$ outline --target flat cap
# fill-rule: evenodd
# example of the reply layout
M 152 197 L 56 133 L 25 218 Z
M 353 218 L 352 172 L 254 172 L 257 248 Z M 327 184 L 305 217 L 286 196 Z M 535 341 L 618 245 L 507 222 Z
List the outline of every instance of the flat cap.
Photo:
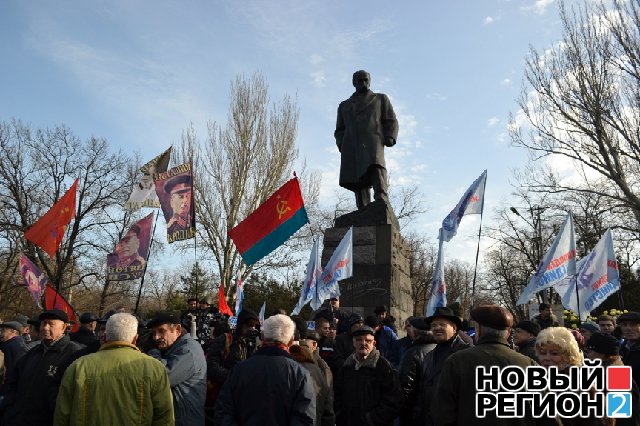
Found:
M 373 336 L 375 336 L 375 331 L 370 327 L 365 325 L 356 329 L 356 330 L 351 333 L 353 337 L 365 335 L 369 334 Z
M 514 318 L 510 311 L 502 307 L 495 305 L 480 305 L 471 311 L 471 318 L 481 325 L 488 326 L 497 329 L 506 329 L 512 327 L 514 322 Z
M 354 313 L 352 313 L 349 317 L 349 325 L 352 326 L 357 323 L 362 323 L 364 322 L 363 318 L 360 314 Z
M 617 322 L 620 323 L 624 321 L 639 322 L 640 322 L 640 313 L 631 311 L 633 312 L 628 312 L 623 314 L 618 317 Z
M 600 331 L 599 327 L 595 324 L 590 322 L 585 322 L 581 324 L 580 323 L 579 329 L 582 330 L 584 330 L 583 329 L 591 332 L 592 333 L 596 333 L 600 332 Z
M 40 326 L 40 322 L 41 322 L 39 318 L 31 318 L 26 322 L 30 325 L 32 325 L 38 327 Z
M 535 336 L 537 336 L 541 329 L 539 325 L 535 322 L 528 320 L 521 320 L 516 324 L 515 328 L 518 329 L 524 330 L 530 333 Z
M 462 325 L 462 321 L 459 317 L 454 314 L 453 310 L 447 307 L 436 307 L 433 315 L 429 317 L 425 318 L 425 323 L 429 328 L 432 321 L 436 318 L 444 318 L 454 323 L 457 329 L 461 329 Z
M 320 337 L 318 333 L 314 330 L 308 330 L 306 336 L 306 340 L 313 340 L 317 342 L 320 340 Z
M 20 333 L 23 327 L 21 323 L 17 321 L 10 321 L 0 324 L 0 328 L 10 328 L 14 330 L 19 333 Z
M 160 325 L 165 324 L 180 324 L 180 316 L 175 313 L 171 312 L 160 312 L 150 320 L 147 324 L 147 328 L 153 328 Z
M 41 313 L 38 318 L 42 321 L 46 319 L 55 319 L 60 320 L 66 323 L 68 323 L 69 322 L 68 315 L 63 311 L 59 309 L 50 309 L 52 310 L 48 310 Z
M 586 349 L 594 351 L 600 353 L 604 355 L 618 355 L 619 351 L 620 345 L 617 339 L 611 335 L 597 332 L 593 334 L 590 339 L 586 343 Z
M 80 316 L 79 321 L 82 324 L 86 324 L 90 323 L 94 321 L 98 321 L 99 317 L 95 314 L 90 312 L 85 312 Z
M 410 325 L 415 328 L 419 330 L 423 330 L 425 331 L 429 329 L 429 328 L 425 321 L 425 317 L 412 317 L 409 321 Z

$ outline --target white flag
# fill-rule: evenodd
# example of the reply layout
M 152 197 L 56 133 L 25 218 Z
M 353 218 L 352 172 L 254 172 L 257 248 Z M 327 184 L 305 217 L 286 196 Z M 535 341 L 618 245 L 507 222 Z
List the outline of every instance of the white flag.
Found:
M 172 146 L 164 152 L 142 166 L 140 170 L 143 174 L 139 182 L 134 186 L 128 201 L 125 204 L 125 209 L 132 211 L 138 210 L 143 207 L 160 208 L 161 206 L 160 201 L 157 195 L 154 180 L 154 173 L 167 172 Z
M 306 304 L 311 301 L 316 293 L 317 283 L 319 277 L 322 271 L 320 259 L 319 241 L 319 237 L 314 237 L 314 241 L 306 271 L 306 275 L 298 303 L 292 311 L 292 315 L 297 315 Z M 322 302 L 321 300 L 319 304 L 314 302 L 312 305 L 317 305 L 314 310 L 318 309 Z
M 576 261 L 575 236 L 572 217 L 571 213 L 568 213 L 559 233 L 551 246 L 546 253 L 542 261 L 518 300 L 515 304 L 520 305 L 528 303 L 532 296 L 540 291 L 561 283 L 569 277 L 575 275 L 576 271 Z
M 444 274 L 444 264 L 443 241 L 439 240 L 439 250 L 430 292 L 429 300 L 425 312 L 426 317 L 432 316 L 435 311 L 436 307 L 446 307 L 447 302 L 446 285 Z
M 439 238 L 443 239 L 444 241 L 448 242 L 456 235 L 458 227 L 461 221 L 463 216 L 473 214 L 482 214 L 484 202 L 484 196 L 487 174 L 486 170 L 475 180 L 465 193 L 456 206 L 443 221 Z
M 566 309 L 570 309 L 579 314 L 581 321 L 585 321 L 592 310 L 598 307 L 609 296 L 620 289 L 620 277 L 614 249 L 611 231 L 608 229 L 590 253 L 579 262 L 579 271 L 576 277 L 565 282 L 556 289 L 561 296 L 563 305 Z
M 351 226 L 335 250 L 326 266 L 324 268 L 317 283 L 318 287 L 317 293 L 317 297 L 321 302 L 329 298 L 340 296 L 338 281 L 352 277 L 353 271 L 353 256 L 352 239 L 353 229 Z M 316 301 L 312 301 L 312 307 L 317 308 L 313 306 Z

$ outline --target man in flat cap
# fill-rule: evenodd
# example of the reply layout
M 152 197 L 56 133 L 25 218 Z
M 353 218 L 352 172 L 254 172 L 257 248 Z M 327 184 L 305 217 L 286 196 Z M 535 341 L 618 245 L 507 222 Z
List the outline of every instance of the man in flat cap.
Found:
M 192 188 L 192 179 L 190 175 L 177 175 L 167 181 L 164 187 L 165 192 L 170 195 L 170 204 L 173 215 L 167 223 L 168 235 L 172 235 L 176 231 L 188 229 L 192 226 L 191 206 Z
M 99 347 L 99 340 L 95 333 L 97 325 L 98 318 L 96 314 L 89 312 L 85 312 L 79 317 L 80 326 L 78 331 L 70 333 L 70 339 L 84 345 L 93 352 L 97 351 Z
M 430 330 L 425 321 L 425 317 L 411 317 L 408 319 L 407 336 L 411 343 L 401 360 L 398 372 L 401 387 L 403 391 L 405 399 L 405 405 L 400 417 L 400 425 L 405 426 L 418 425 L 422 423 L 419 415 L 416 411 L 417 402 L 421 392 L 420 387 L 421 383 L 420 376 L 424 361 L 428 353 L 436 347 L 436 343 Z
M 337 426 L 346 425 L 372 425 L 389 426 L 393 425 L 394 419 L 399 415 L 403 405 L 403 397 L 398 378 L 389 361 L 383 358 L 375 347 L 375 331 L 366 325 L 352 331 L 353 343 L 356 351 L 348 357 L 334 380 L 334 403 Z
M 471 347 L 457 334 L 462 327 L 462 319 L 455 314 L 451 308 L 445 307 L 436 307 L 433 315 L 425 319 L 425 323 L 431 332 L 436 343 L 435 348 L 426 355 L 419 371 L 420 391 L 414 410 L 414 419 L 417 424 L 433 425 L 434 421 L 431 412 L 431 406 L 435 390 L 446 359 L 453 353 Z
M 336 128 L 334 134 L 337 146 L 341 154 L 341 161 L 339 185 L 354 192 L 358 209 L 362 209 L 371 202 L 370 190 L 373 186 L 375 200 L 387 200 L 387 174 L 384 156 L 384 148 L 395 146 L 398 133 L 398 122 L 389 98 L 383 94 L 373 92 L 369 89 L 371 82 L 370 73 L 361 69 L 353 74 L 352 83 L 356 90 L 350 98 L 340 103 L 338 108 Z
M 205 404 L 207 365 L 202 347 L 186 333 L 183 333 L 183 329 L 180 323 L 180 317 L 177 313 L 161 312 L 147 323 L 147 328 L 151 329 L 155 348 L 147 353 L 163 363 L 167 369 L 174 402 L 175 424 L 179 426 L 184 425 L 204 425 L 205 421 L 204 408 Z
M 510 348 L 507 339 L 514 321 L 512 314 L 507 309 L 494 305 L 481 305 L 471 310 L 471 318 L 477 322 L 476 334 L 477 338 L 477 343 L 475 347 L 450 355 L 445 364 L 436 391 L 432 406 L 433 418 L 437 420 L 436 424 L 457 425 L 514 425 L 514 419 L 500 419 L 495 417 L 495 411 L 489 411 L 484 418 L 476 418 L 476 367 L 481 366 L 491 367 L 496 366 L 501 368 L 511 366 L 527 367 L 538 364 L 530 358 L 516 352 Z M 554 419 L 536 419 L 531 417 L 516 420 L 518 425 L 540 424 L 556 424 Z M 525 416 L 530 415 L 531 410 L 525 410 Z
M 0 350 L 4 355 L 4 377 L 7 377 L 13 374 L 16 363 L 27 351 L 27 345 L 20 334 L 22 329 L 22 324 L 16 321 L 9 321 L 0 325 Z M 3 380 L 0 380 L 0 397 L 2 394 L 2 388 Z
M 48 425 L 52 424 L 57 395 L 60 383 L 65 370 L 75 358 L 75 354 L 84 347 L 80 344 L 71 341 L 65 332 L 68 321 L 68 316 L 64 311 L 57 309 L 52 309 L 39 314 L 41 343 L 22 356 L 16 365 L 15 374 L 7 378 L 4 389 L 4 399 L 0 408 L 3 413 L 3 425 Z
M 518 352 L 529 357 L 537 362 L 538 360 L 535 350 L 536 337 L 540 331 L 540 326 L 535 322 L 528 320 L 522 320 L 514 327 L 514 342 L 517 347 Z
M 636 383 L 640 384 L 640 313 L 636 312 L 628 312 L 618 316 L 618 323 L 621 329 L 624 340 L 625 339 L 620 351 L 620 355 L 622 356 L 622 360 L 625 365 L 631 366 L 633 379 Z

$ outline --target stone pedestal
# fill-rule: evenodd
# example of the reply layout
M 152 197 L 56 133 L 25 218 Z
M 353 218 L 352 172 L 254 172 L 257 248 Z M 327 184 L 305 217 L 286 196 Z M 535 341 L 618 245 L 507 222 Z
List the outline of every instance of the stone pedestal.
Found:
M 340 282 L 340 307 L 347 312 L 354 311 L 364 316 L 373 315 L 375 306 L 386 305 L 389 309 L 389 313 L 396 318 L 396 323 L 399 333 L 403 330 L 404 321 L 413 314 L 408 253 L 408 246 L 400 234 L 397 219 L 388 205 L 383 201 L 375 201 L 364 209 L 339 217 L 335 222 L 336 226 L 325 230 L 322 266 L 326 264 L 349 227 L 353 225 L 353 277 Z

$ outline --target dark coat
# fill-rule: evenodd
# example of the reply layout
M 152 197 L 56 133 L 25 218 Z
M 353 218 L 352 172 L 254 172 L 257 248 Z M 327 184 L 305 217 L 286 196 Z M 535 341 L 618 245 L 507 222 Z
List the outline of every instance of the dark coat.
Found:
M 434 424 L 431 414 L 431 406 L 438 381 L 446 360 L 450 355 L 458 351 L 466 349 L 471 346 L 462 340 L 457 334 L 453 339 L 443 343 L 437 344 L 435 348 L 426 355 L 420 371 L 420 391 L 414 411 L 416 417 L 422 421 L 422 424 L 430 425 Z
M 346 332 L 336 336 L 334 348 L 334 356 L 333 360 L 334 364 L 334 369 L 333 367 L 334 375 L 341 368 L 348 357 L 355 352 L 355 348 L 353 342 L 353 338 L 350 332 Z
M 535 425 L 539 424 L 552 425 L 557 424 L 555 419 L 534 419 L 533 417 L 501 419 L 495 417 L 495 412 L 488 412 L 486 417 L 477 419 L 475 406 L 476 398 L 476 366 L 490 366 L 505 367 L 510 365 L 524 367 L 538 365 L 530 358 L 516 352 L 509 347 L 506 339 L 492 336 L 481 337 L 474 348 L 451 354 L 445 362 L 432 403 L 432 414 L 436 425 L 471 425 L 475 426 L 486 425 Z
M 301 346 L 295 345 L 290 347 L 290 356 L 308 371 L 313 382 L 316 399 L 316 419 L 315 424 L 321 426 L 333 426 L 335 423 L 335 418 L 333 406 L 333 390 L 321 368 L 316 362 L 308 348 Z
M 400 417 L 402 425 L 418 425 L 422 423 L 418 413 L 415 411 L 418 398 L 420 394 L 420 372 L 427 354 L 435 348 L 436 344 L 428 341 L 426 337 L 420 337 L 412 343 L 406 351 L 401 361 L 398 374 L 400 383 L 405 399 L 405 408 Z
M 215 424 L 226 425 L 260 426 L 293 425 L 313 425 L 316 414 L 316 401 L 312 380 L 307 371 L 291 358 L 287 352 L 277 347 L 271 346 L 259 348 L 252 357 L 238 364 L 231 372 L 218 397 L 215 408 Z
M 387 326 L 382 326 L 375 334 L 376 344 L 376 348 L 380 351 L 381 355 L 385 358 L 397 369 L 399 362 L 397 347 L 397 337 L 393 331 Z
M 70 340 L 69 336 L 64 336 L 45 350 L 44 342 L 38 345 L 21 357 L 17 364 L 13 374 L 6 383 L 4 389 L 5 398 L 2 404 L 4 414 L 2 426 L 18 426 L 25 425 L 36 426 L 52 424 L 58 390 L 64 373 L 73 359 L 74 353 L 80 350 L 83 346 Z
M 633 379 L 636 383 L 640 384 L 640 341 L 632 343 L 627 341 L 621 348 L 620 353 L 624 364 L 632 367 L 632 375 Z
M 536 354 L 535 347 L 536 339 L 535 337 L 528 340 L 524 343 L 518 347 L 518 352 L 528 357 L 537 362 L 538 362 L 538 358 Z
M 557 319 L 554 314 L 550 314 L 552 315 L 547 319 L 542 319 L 541 315 L 537 315 L 531 320 L 536 323 L 540 326 L 540 330 L 550 327 L 555 327 L 559 326 L 559 321 L 558 323 Z
M 412 344 L 412 340 L 409 336 L 405 336 L 405 337 L 399 339 L 396 343 L 396 347 L 398 355 L 398 359 L 399 359 L 401 363 L 404 356 L 406 352 Z
M 188 335 L 184 335 L 179 338 L 165 351 L 161 352 L 155 348 L 147 354 L 157 359 L 166 366 L 174 402 L 175 426 L 186 425 L 204 425 L 205 421 L 204 405 L 205 407 L 207 364 L 200 344 Z
M 28 350 L 27 345 L 21 336 L 15 336 L 9 340 L 0 344 L 0 349 L 4 355 L 4 368 L 6 380 L 8 380 L 10 375 L 14 373 L 15 367 L 18 361 Z M 0 391 L 2 388 L 2 380 L 0 380 Z
M 341 361 L 337 356 L 335 347 L 336 343 L 334 340 L 328 337 L 322 336 L 318 344 L 318 351 L 319 355 L 325 362 L 330 368 L 334 376 L 336 375 L 339 370 L 342 366 L 344 359 Z
M 99 341 L 95 334 L 95 333 L 85 327 L 81 326 L 77 332 L 73 332 L 69 334 L 71 340 L 86 346 L 89 347 L 94 347 L 97 341 L 98 343 Z
M 365 186 L 361 180 L 370 166 L 376 166 L 385 167 L 384 152 L 385 143 L 394 146 L 398 133 L 398 122 L 388 97 L 383 94 L 379 94 L 369 91 L 364 95 L 353 94 L 349 99 L 341 102 L 338 108 L 336 129 L 334 134 L 338 148 L 341 153 L 341 163 L 339 185 L 350 190 L 356 190 Z M 390 138 L 392 142 L 386 141 L 385 138 Z
M 403 405 L 403 396 L 397 376 L 389 362 L 380 356 L 379 352 L 375 348 L 370 355 L 356 368 L 355 354 L 350 355 L 345 362 L 334 382 L 335 399 L 336 426 L 342 426 L 363 425 L 380 426 L 392 425 L 395 418 L 399 415 Z

